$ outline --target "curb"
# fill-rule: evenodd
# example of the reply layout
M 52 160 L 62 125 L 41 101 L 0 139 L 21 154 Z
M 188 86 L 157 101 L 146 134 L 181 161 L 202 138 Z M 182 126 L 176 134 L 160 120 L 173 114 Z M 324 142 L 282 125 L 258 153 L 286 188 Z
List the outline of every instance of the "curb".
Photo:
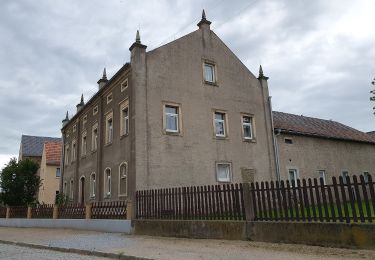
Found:
M 71 253 L 90 256 L 105 257 L 114 259 L 129 260 L 151 260 L 150 258 L 146 258 L 128 255 L 104 252 L 97 251 L 93 251 L 81 249 L 71 248 L 58 247 L 54 246 L 49 246 L 37 244 L 32 244 L 21 242 L 12 241 L 0 240 L 0 243 L 10 245 L 12 245 L 37 249 L 42 249 L 60 252 Z

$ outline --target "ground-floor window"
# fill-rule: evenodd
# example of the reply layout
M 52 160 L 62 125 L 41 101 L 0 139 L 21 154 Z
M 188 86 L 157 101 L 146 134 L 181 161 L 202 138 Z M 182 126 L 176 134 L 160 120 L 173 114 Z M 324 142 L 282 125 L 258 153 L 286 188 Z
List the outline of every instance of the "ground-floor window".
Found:
M 231 180 L 231 163 L 227 162 L 219 162 L 217 163 L 216 164 L 216 173 L 217 181 L 220 182 L 230 182 Z
M 297 169 L 289 169 L 288 172 L 288 177 L 291 184 L 292 185 L 297 186 L 297 177 L 298 179 L 297 173 L 298 173 Z
M 323 184 L 326 185 L 326 174 L 325 170 L 319 170 L 318 172 L 319 176 L 320 177 L 318 178 L 323 180 Z
M 104 174 L 104 190 L 105 194 L 103 194 L 107 197 L 110 197 L 111 195 L 111 170 L 110 168 L 106 168 Z

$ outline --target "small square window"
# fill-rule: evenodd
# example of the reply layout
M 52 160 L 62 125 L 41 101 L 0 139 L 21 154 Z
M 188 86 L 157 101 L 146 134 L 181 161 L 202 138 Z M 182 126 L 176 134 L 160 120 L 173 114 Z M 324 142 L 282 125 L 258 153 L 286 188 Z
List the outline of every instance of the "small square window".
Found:
M 112 100 L 113 98 L 112 93 L 110 93 L 107 97 L 107 104 L 109 104 Z
M 98 106 L 96 105 L 93 109 L 93 115 L 96 115 L 98 112 Z
M 215 71 L 215 65 L 210 63 L 204 63 L 204 76 L 205 82 L 214 83 L 216 82 L 215 76 L 216 78 Z
M 121 84 L 121 92 L 125 91 L 125 90 L 128 86 L 128 78 L 126 78 Z
M 293 144 L 293 140 L 290 138 L 285 138 L 284 141 L 286 144 Z
M 216 169 L 217 181 L 220 182 L 230 182 L 231 180 L 231 164 L 229 163 L 217 163 L 216 165 Z

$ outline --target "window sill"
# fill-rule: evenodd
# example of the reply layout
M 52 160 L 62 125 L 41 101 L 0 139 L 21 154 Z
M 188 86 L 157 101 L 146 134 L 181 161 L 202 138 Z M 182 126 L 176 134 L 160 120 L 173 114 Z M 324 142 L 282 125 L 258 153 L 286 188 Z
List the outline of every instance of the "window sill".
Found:
M 243 142 L 248 143 L 256 143 L 256 139 L 243 139 Z
M 228 136 L 215 136 L 214 139 L 219 140 L 228 140 Z
M 122 197 L 128 197 L 128 195 L 124 194 L 120 194 L 117 196 Z
M 108 147 L 108 146 L 112 145 L 113 142 L 112 141 L 110 142 L 105 144 L 104 147 Z
M 125 134 L 123 134 L 120 136 L 120 140 L 121 140 L 129 136 L 129 133 Z
M 231 183 L 230 179 L 229 181 L 221 181 L 217 180 L 217 182 L 223 184 L 227 184 Z
M 97 152 L 97 149 L 93 150 L 92 149 L 91 154 L 93 154 Z
M 83 155 L 82 154 L 81 159 L 85 159 L 87 155 L 85 155 L 87 154 Z
M 217 82 L 206 81 L 206 80 L 203 82 L 207 85 L 215 86 L 218 87 L 218 86 Z
M 181 136 L 181 132 L 172 132 L 165 130 L 164 129 L 164 133 L 165 135 L 176 136 Z

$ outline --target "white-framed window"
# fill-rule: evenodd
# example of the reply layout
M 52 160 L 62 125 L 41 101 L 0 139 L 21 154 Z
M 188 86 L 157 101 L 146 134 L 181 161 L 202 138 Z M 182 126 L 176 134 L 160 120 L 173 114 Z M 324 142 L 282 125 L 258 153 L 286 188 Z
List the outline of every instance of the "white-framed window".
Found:
M 95 123 L 92 128 L 92 136 L 91 149 L 92 151 L 96 151 L 98 146 L 98 123 Z
M 64 161 L 65 165 L 68 165 L 69 163 L 70 149 L 69 144 L 67 144 L 65 145 L 65 149 L 64 158 L 65 156 L 64 160 L 65 159 Z
M 129 133 L 129 104 L 128 100 L 125 100 L 120 106 L 120 134 L 121 136 L 126 135 Z
M 166 104 L 165 103 L 164 110 L 164 122 L 165 131 L 171 133 L 179 133 L 180 129 L 179 124 L 179 117 L 180 109 L 178 105 Z
M 87 115 L 84 115 L 82 119 L 82 129 L 85 130 L 86 129 L 87 121 Z
M 74 181 L 72 180 L 70 180 L 70 184 L 69 197 L 71 199 L 73 199 L 74 195 Z
M 347 170 L 343 170 L 341 173 L 341 175 L 343 179 L 343 183 L 346 184 L 347 182 L 347 177 L 349 177 L 349 172 Z
M 93 198 L 95 197 L 96 191 L 96 175 L 93 171 L 93 173 L 91 173 L 90 178 L 90 197 Z
M 112 93 L 111 93 L 107 95 L 107 104 L 109 104 L 113 99 Z
M 121 84 L 120 89 L 121 87 L 121 92 L 125 91 L 125 90 L 128 86 L 128 78 L 126 78 Z
M 247 115 L 243 115 L 242 118 L 242 128 L 243 138 L 246 140 L 252 140 L 254 138 L 253 131 L 253 118 L 251 116 Z
M 106 117 L 106 144 L 108 144 L 112 143 L 113 139 L 113 114 L 111 111 Z
M 84 156 L 87 154 L 87 133 L 86 131 L 82 133 L 82 142 L 81 147 L 82 145 L 81 150 L 81 155 Z
M 216 177 L 218 182 L 230 182 L 231 180 L 231 163 L 227 162 L 217 162 L 216 165 Z
M 119 169 L 119 196 L 125 196 L 127 195 L 128 173 L 128 163 L 126 162 L 124 162 L 120 164 Z
M 320 179 L 322 179 L 325 186 L 326 184 L 326 171 L 324 170 L 318 170 L 319 178 Z
M 369 181 L 369 172 L 365 171 L 363 173 L 365 183 L 368 183 Z
M 214 118 L 215 136 L 218 137 L 226 137 L 226 115 L 224 112 L 220 112 L 216 111 L 214 114 Z
M 76 140 L 73 140 L 72 143 L 72 162 L 76 160 L 76 151 L 77 145 L 76 144 Z
M 61 176 L 61 170 L 58 166 L 56 169 L 56 176 L 55 174 L 56 178 L 60 178 Z
M 104 172 L 104 196 L 106 197 L 110 197 L 111 195 L 111 170 L 110 168 L 106 168 Z
M 204 62 L 204 78 L 205 82 L 211 83 L 215 83 L 216 81 L 216 77 L 215 64 L 207 62 Z
M 291 186 L 297 186 L 298 173 L 297 169 L 289 169 L 288 172 L 288 176 Z
M 96 105 L 95 107 L 94 105 L 93 111 L 93 115 L 96 115 L 98 112 L 98 105 Z

